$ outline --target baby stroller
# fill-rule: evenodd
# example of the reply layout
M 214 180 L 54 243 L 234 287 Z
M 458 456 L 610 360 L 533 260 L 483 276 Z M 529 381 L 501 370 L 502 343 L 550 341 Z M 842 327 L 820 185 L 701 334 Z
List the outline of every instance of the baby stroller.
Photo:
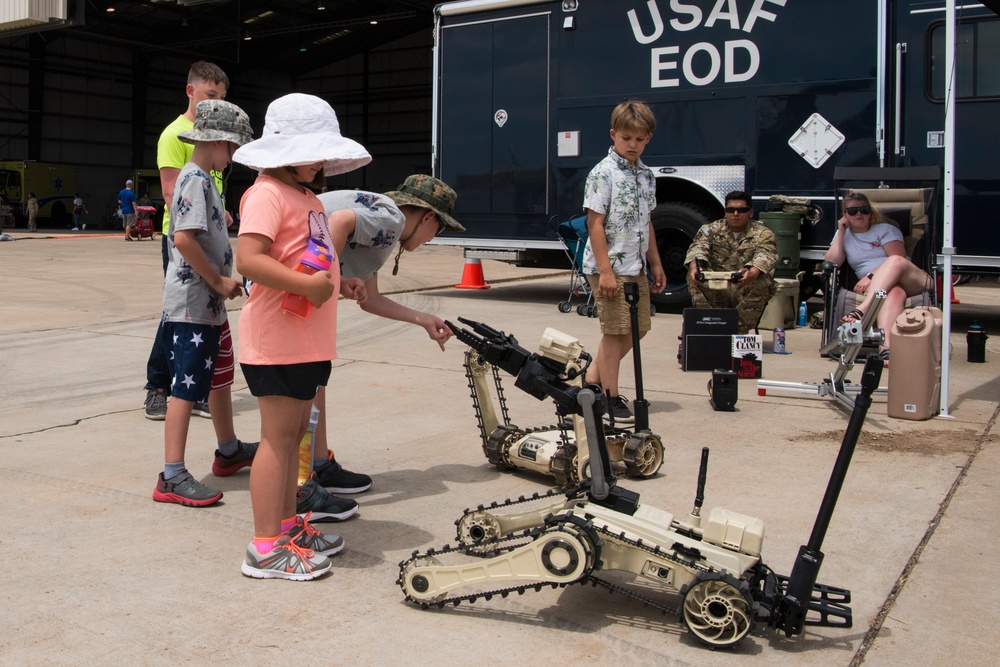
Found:
M 144 238 L 148 238 L 152 240 L 154 237 L 154 219 L 156 212 L 155 207 L 149 206 L 137 206 L 135 208 L 135 224 L 127 229 L 127 234 L 129 238 L 137 240 Z
M 576 309 L 580 316 L 596 317 L 596 307 L 593 294 L 589 284 L 583 272 L 583 260 L 585 247 L 588 239 L 588 233 L 586 223 L 587 217 L 583 215 L 560 223 L 556 231 L 563 242 L 565 251 L 572 267 L 572 271 L 569 290 L 567 299 L 558 304 L 559 312 L 568 313 L 573 309 L 573 299 L 586 297 L 586 302 L 578 305 Z

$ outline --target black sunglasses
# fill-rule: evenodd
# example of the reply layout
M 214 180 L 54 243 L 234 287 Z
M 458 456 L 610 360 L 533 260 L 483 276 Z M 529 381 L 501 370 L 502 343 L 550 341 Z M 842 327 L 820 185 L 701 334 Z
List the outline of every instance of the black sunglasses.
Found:
M 867 205 L 856 207 L 848 207 L 845 209 L 847 214 L 851 216 L 857 215 L 859 213 L 867 215 L 871 213 L 871 207 Z
M 725 207 L 725 213 L 735 213 L 744 214 L 748 213 L 752 211 L 751 207 L 744 206 L 736 207 L 731 206 L 729 207 Z

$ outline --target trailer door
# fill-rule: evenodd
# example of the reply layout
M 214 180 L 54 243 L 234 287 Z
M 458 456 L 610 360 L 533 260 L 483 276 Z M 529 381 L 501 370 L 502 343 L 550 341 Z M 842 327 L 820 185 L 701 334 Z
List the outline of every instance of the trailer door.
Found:
M 477 236 L 500 237 L 546 238 L 548 199 L 549 33 L 549 14 L 532 15 L 442 26 L 440 53 L 440 118 L 438 154 L 440 178 L 457 189 L 456 218 L 474 223 Z
M 956 95 L 954 244 L 959 255 L 1000 257 L 1000 185 L 996 169 L 996 157 L 1000 152 L 1000 133 L 995 130 L 1000 114 L 1000 18 L 986 10 L 966 8 L 959 17 L 956 34 L 956 70 L 954 77 Z M 899 165 L 923 165 L 944 164 L 945 26 L 944 2 L 927 3 L 900 3 L 894 71 L 902 76 L 892 92 L 899 124 L 889 135 L 889 155 L 893 163 Z

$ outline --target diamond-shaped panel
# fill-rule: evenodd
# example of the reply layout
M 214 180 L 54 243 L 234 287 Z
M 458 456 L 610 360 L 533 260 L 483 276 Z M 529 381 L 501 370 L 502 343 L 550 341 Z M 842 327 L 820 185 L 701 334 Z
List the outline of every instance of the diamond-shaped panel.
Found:
M 789 139 L 788 144 L 807 162 L 815 168 L 819 168 L 845 141 L 844 135 L 818 113 L 814 113 L 809 118 Z

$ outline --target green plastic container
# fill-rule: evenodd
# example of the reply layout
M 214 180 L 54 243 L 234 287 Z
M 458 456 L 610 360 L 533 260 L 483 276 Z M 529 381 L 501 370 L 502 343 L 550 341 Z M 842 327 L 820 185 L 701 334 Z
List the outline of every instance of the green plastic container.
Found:
M 799 271 L 801 226 L 801 217 L 798 213 L 778 211 L 772 212 L 761 212 L 760 221 L 773 232 L 776 238 L 778 259 L 775 272 L 775 278 L 795 278 Z

